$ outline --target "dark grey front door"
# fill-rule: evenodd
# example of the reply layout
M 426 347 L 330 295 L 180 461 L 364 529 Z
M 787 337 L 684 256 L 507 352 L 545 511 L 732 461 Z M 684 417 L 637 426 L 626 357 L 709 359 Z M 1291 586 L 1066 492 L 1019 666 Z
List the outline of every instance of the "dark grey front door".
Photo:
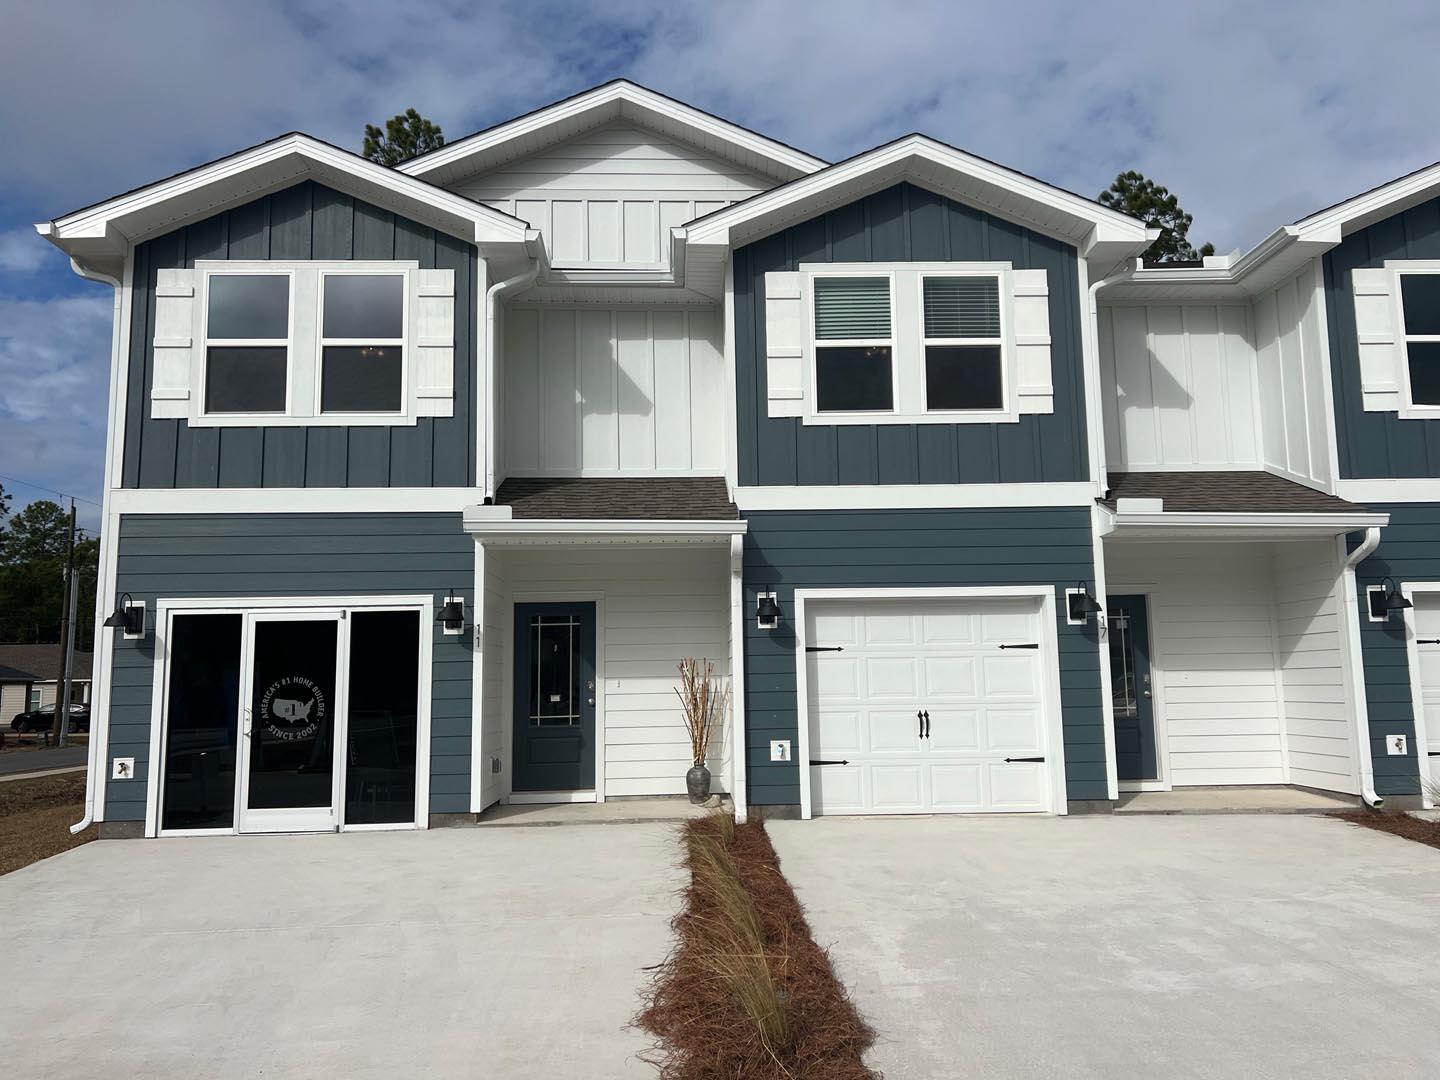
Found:
M 1144 595 L 1123 595 L 1107 597 L 1107 627 L 1110 656 L 1118 780 L 1124 781 L 1153 780 L 1159 778 L 1149 654 L 1148 605 Z
M 595 603 L 517 603 L 515 610 L 514 741 L 513 791 L 564 791 L 593 789 L 595 782 Z

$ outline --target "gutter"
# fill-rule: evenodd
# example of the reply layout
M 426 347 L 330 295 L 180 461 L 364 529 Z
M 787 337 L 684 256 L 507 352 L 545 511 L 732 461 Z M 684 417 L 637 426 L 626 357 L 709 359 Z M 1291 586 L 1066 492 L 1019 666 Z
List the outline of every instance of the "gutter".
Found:
M 496 492 L 496 464 L 497 448 L 496 425 L 497 408 L 494 399 L 494 373 L 499 347 L 496 311 L 497 300 L 501 295 L 535 282 L 541 267 L 541 255 L 530 255 L 531 264 L 525 271 L 491 286 L 486 293 L 486 356 L 481 391 L 487 412 L 486 419 L 486 451 L 482 495 L 485 504 L 493 503 Z
M 113 651 L 113 635 L 96 639 L 91 699 L 92 717 L 87 744 L 86 786 L 83 818 L 69 827 L 72 834 L 79 834 L 94 824 L 98 773 L 99 769 L 100 724 L 108 725 L 109 686 L 100 683 L 108 683 L 110 658 Z M 123 329 L 121 324 L 123 287 L 120 279 L 89 268 L 72 256 L 70 260 L 72 270 L 82 278 L 110 285 L 113 293 L 112 328 L 112 381 L 117 377 L 113 367 Z M 115 542 L 109 511 L 110 496 L 107 478 L 102 515 L 102 549 L 96 592 L 96 625 L 100 622 L 99 613 L 105 604 L 108 591 L 99 587 L 104 580 L 105 559 L 108 555 L 107 547 Z M 107 708 L 103 719 L 96 718 L 94 706 L 97 693 L 102 694 Z
M 1344 560 L 1341 583 L 1350 639 L 1349 660 L 1355 696 L 1354 718 L 1356 726 L 1361 795 L 1366 805 L 1374 809 L 1381 809 L 1385 800 L 1375 792 L 1372 753 L 1369 728 L 1368 706 L 1360 633 L 1360 612 L 1357 597 L 1356 567 L 1374 552 L 1380 541 L 1380 527 L 1372 526 L 1366 529 L 1364 541 Z M 1344 540 L 1342 536 L 1339 541 L 1343 546 Z

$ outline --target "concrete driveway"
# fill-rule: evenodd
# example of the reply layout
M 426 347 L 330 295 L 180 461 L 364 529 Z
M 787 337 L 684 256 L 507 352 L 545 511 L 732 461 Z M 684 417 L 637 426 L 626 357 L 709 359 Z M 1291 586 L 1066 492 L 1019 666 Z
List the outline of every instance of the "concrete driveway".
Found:
M 638 1008 L 643 970 L 666 956 L 680 879 L 672 825 L 642 824 L 331 835 L 96 842 L 0 878 L 0 1072 L 17 1077 L 466 1077 L 504 1078 L 654 1076 L 634 1055 L 649 1044 L 644 1034 L 624 1029 Z
M 869 1060 L 888 1077 L 1203 1077 L 1440 1076 L 1440 851 L 1322 817 L 1207 816 L 1203 817 L 835 819 L 767 824 L 784 870 L 808 910 L 813 931 L 881 1037 Z

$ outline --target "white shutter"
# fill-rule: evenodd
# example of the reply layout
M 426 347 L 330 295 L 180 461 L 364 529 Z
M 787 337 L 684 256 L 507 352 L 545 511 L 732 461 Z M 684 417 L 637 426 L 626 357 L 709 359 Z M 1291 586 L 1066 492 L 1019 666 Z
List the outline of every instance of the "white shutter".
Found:
M 194 384 L 196 336 L 200 320 L 196 298 L 197 270 L 162 268 L 157 271 L 155 298 L 155 336 L 153 342 L 154 361 L 151 391 L 151 415 L 155 418 L 184 418 L 190 415 L 190 397 L 200 392 Z
M 1398 316 L 1393 290 L 1394 277 L 1390 270 L 1382 268 L 1356 268 L 1351 272 L 1363 406 L 1366 411 L 1398 411 L 1401 406 L 1400 356 Z
M 413 381 L 416 415 L 452 417 L 454 410 L 455 358 L 455 275 L 452 269 L 419 269 L 410 273 L 410 374 Z
M 1054 413 L 1047 271 L 1043 269 L 1012 270 L 1007 276 L 1009 284 L 1011 313 L 1010 339 L 1015 358 L 1014 370 L 1017 386 L 1018 411 L 1022 414 L 1045 414 Z
M 800 416 L 803 412 L 804 378 L 809 341 L 808 321 L 805 308 L 805 275 L 798 272 L 768 272 L 765 276 L 765 318 L 768 415 L 772 417 Z

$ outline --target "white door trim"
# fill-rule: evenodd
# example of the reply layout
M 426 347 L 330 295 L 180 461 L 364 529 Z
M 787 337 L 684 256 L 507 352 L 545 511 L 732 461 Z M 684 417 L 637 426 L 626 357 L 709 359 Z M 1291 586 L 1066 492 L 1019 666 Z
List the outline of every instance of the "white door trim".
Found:
M 1049 585 L 1002 586 L 796 589 L 794 593 L 795 657 L 797 696 L 797 747 L 796 762 L 800 777 L 801 819 L 809 820 L 812 816 L 810 765 L 809 691 L 806 658 L 806 602 L 838 600 L 1016 599 L 1031 598 L 1040 600 L 1042 654 L 1045 658 L 1042 693 L 1047 720 L 1043 727 L 1046 738 L 1045 754 L 1050 784 L 1050 812 L 1061 816 L 1067 813 L 1064 752 L 1055 589 Z
M 547 803 L 605 801 L 605 666 L 604 662 L 605 594 L 603 590 L 550 590 L 513 592 L 507 602 L 504 709 L 506 760 L 513 763 L 514 695 L 514 629 L 516 605 L 528 603 L 594 603 L 596 615 L 595 640 L 595 769 L 593 799 L 586 788 L 574 794 L 586 797 L 569 797 L 562 793 L 514 793 L 513 788 L 513 766 L 507 770 L 505 790 L 499 801 L 505 804 L 542 802 Z
M 1404 623 L 1414 729 L 1414 742 L 1423 808 L 1432 810 L 1435 804 L 1427 784 L 1440 785 L 1440 775 L 1432 778 L 1428 755 L 1428 740 L 1417 638 L 1414 607 L 1404 610 Z M 1413 601 L 1415 594 L 1440 594 L 1440 581 L 1408 582 L 1400 583 L 1401 593 Z M 1435 771 L 1440 774 L 1440 767 Z
M 228 598 L 163 598 L 156 600 L 155 637 L 149 741 L 149 759 L 144 836 L 227 835 L 238 832 L 240 787 L 238 739 L 237 746 L 236 808 L 230 829 L 160 830 L 159 804 L 163 785 L 164 758 L 163 753 L 171 657 L 169 645 L 172 617 L 177 614 L 234 614 L 269 613 L 285 609 L 299 612 L 330 609 L 349 611 L 417 610 L 420 616 L 416 783 L 416 811 L 414 825 L 343 825 L 343 807 L 338 802 L 341 831 L 399 830 L 429 827 L 434 604 L 430 594 L 417 595 L 258 597 Z M 239 709 L 246 707 L 245 687 L 242 681 Z M 242 653 L 248 648 L 242 624 Z M 237 723 L 243 724 L 243 716 L 237 716 Z

